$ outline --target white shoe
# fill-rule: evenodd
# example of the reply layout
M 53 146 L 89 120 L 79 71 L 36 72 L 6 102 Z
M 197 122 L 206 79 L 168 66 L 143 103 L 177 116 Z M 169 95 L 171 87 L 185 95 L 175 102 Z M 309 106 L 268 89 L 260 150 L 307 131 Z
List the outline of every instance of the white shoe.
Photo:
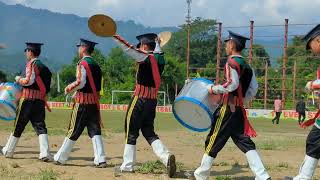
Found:
M 123 162 L 121 166 L 120 167 L 120 171 L 122 171 L 133 172 L 134 170 L 134 166 L 136 159 L 136 146 L 134 145 L 126 144 L 124 150 L 123 158 Z
M 48 135 L 46 134 L 41 134 L 40 133 L 39 138 L 40 153 L 39 158 L 40 160 L 47 161 L 52 160 L 52 156 L 50 152 L 49 144 L 48 139 Z
M 9 138 L 6 145 L 4 145 L 6 146 L 2 148 L 2 154 L 7 158 L 11 158 L 13 157 L 16 146 L 19 140 L 19 138 L 15 137 L 11 134 L 9 137 Z
M 94 137 L 93 135 L 92 141 L 94 153 L 94 164 L 98 166 L 100 163 L 104 163 L 106 162 L 106 158 L 105 154 L 104 147 L 101 135 L 95 135 Z
M 303 163 L 302 164 L 300 168 L 299 175 L 298 175 L 292 179 L 295 180 L 311 180 L 315 171 L 315 170 L 317 167 L 319 159 L 316 159 L 307 155 L 306 155 Z
M 151 145 L 153 149 L 154 152 L 160 160 L 167 168 L 167 173 L 169 177 L 173 177 L 176 172 L 176 165 L 175 156 L 169 152 L 169 151 L 166 147 L 161 141 L 162 140 L 156 139 L 158 140 L 153 141 Z
M 256 150 L 250 150 L 245 154 L 247 158 L 247 160 L 249 164 L 250 168 L 255 175 L 255 180 L 266 180 L 270 177 L 265 168 Z
M 76 142 L 69 139 L 70 138 L 65 138 L 63 143 L 59 150 L 54 156 L 54 161 L 58 163 L 59 164 L 66 164 L 64 163 L 68 160 L 69 156 L 70 153 L 75 143 Z
M 168 163 L 168 160 L 170 153 L 169 151 L 159 139 L 158 139 L 154 141 L 153 141 L 151 145 L 153 149 L 153 151 L 160 160 L 166 167 Z
M 207 154 L 204 154 L 202 159 L 200 167 L 198 167 L 194 173 L 194 178 L 195 176 L 196 180 L 208 180 L 210 175 L 210 170 L 212 166 L 214 160 L 215 159 Z

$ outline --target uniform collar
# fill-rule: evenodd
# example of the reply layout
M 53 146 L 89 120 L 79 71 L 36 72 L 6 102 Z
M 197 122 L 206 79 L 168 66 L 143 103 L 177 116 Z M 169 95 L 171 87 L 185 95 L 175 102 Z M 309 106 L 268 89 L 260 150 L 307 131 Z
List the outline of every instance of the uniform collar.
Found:
M 231 55 L 230 58 L 237 57 L 243 58 L 243 56 L 239 55 Z
M 89 57 L 87 58 L 92 58 L 92 56 L 84 56 L 82 59 Z
M 39 58 L 35 58 L 31 59 L 28 63 L 29 64 L 33 63 L 34 61 L 38 59 Z

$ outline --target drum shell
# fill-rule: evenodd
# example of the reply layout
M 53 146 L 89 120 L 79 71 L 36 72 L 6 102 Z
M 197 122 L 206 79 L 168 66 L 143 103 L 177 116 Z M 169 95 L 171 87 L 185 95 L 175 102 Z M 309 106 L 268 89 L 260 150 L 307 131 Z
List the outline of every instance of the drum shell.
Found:
M 213 118 L 213 114 L 217 108 L 220 102 L 220 96 L 215 96 L 208 93 L 207 86 L 214 83 L 208 79 L 202 78 L 194 78 L 188 83 L 184 86 L 175 100 L 173 106 L 173 112 L 175 117 L 182 125 L 191 130 L 199 132 L 203 132 L 208 130 L 211 126 Z
M 1 84 L 0 85 L 0 119 L 3 120 L 10 121 L 15 119 L 16 115 L 17 104 L 18 104 L 21 94 L 22 87 L 19 85 L 15 83 L 3 83 Z

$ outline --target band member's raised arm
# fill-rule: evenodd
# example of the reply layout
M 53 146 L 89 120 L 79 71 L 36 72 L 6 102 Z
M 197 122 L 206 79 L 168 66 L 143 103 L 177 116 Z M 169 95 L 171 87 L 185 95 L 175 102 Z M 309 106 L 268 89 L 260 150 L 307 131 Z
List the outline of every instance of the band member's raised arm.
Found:
M 85 86 L 86 82 L 86 71 L 84 67 L 80 64 L 78 64 L 77 68 L 76 77 L 76 81 L 75 81 L 67 86 L 65 89 L 65 93 L 67 94 L 82 88 Z
M 130 44 L 120 36 L 118 35 L 114 35 L 113 38 L 116 43 L 120 46 L 127 55 L 133 58 L 138 62 L 143 62 L 148 57 L 148 53 L 144 51 L 138 49 L 134 46 Z

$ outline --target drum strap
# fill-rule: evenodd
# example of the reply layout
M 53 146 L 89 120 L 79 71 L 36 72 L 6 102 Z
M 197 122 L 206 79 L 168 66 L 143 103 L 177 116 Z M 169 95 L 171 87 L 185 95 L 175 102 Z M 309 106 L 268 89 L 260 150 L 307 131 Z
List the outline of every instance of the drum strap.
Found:
M 46 88 L 40 76 L 40 72 L 38 68 L 35 64 L 35 60 L 33 64 L 33 65 L 35 72 L 35 77 L 36 75 L 35 79 L 38 86 L 41 94 L 44 100 L 45 104 L 46 107 L 49 112 L 51 112 L 51 109 L 47 102 L 46 92 Z
M 158 63 L 154 55 L 152 54 L 149 55 L 149 56 L 152 68 L 152 72 L 155 85 L 157 91 L 159 88 L 161 83 L 161 79 L 158 66 Z
M 242 110 L 244 118 L 244 134 L 247 136 L 252 137 L 256 137 L 257 135 L 256 131 L 254 129 L 251 125 L 248 119 L 243 103 L 242 90 L 242 86 L 240 82 L 237 90 L 240 106 Z M 239 79 L 241 75 L 241 71 L 239 63 L 238 63 L 232 58 L 230 58 L 229 61 L 231 63 L 235 66 L 238 73 Z
M 103 128 L 104 126 L 101 119 L 100 109 L 100 105 L 98 93 L 97 94 L 96 88 L 93 77 L 91 70 L 87 62 L 83 60 L 79 63 L 82 65 L 83 65 L 87 73 L 87 77 L 88 77 L 91 88 L 93 92 L 95 103 L 97 106 L 98 112 L 99 110 L 99 122 L 101 127 Z

